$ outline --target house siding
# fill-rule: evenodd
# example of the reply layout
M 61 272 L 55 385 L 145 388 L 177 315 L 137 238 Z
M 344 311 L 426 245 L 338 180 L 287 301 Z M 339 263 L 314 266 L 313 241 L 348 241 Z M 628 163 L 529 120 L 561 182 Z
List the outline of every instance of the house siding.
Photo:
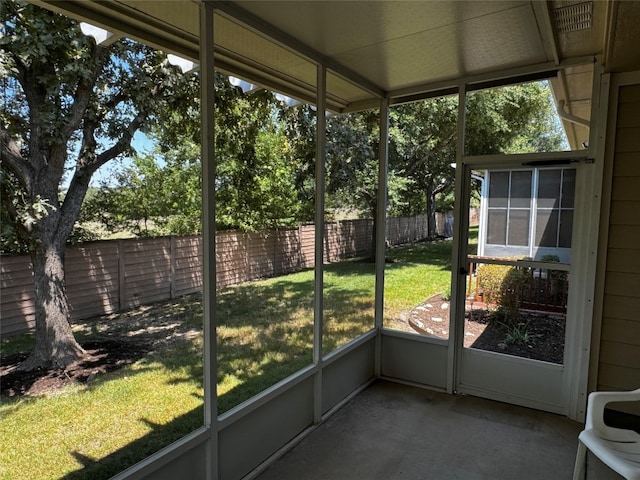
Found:
M 622 86 L 619 91 L 614 145 L 613 168 L 604 292 L 597 381 L 597 390 L 627 390 L 640 388 L 640 301 L 640 89 L 640 85 Z M 620 405 L 621 410 L 640 415 L 640 408 L 636 405 Z

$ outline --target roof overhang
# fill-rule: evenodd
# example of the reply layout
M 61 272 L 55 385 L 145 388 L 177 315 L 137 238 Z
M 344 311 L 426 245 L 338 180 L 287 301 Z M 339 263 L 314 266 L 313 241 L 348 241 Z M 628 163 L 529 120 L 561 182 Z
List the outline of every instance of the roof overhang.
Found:
M 597 61 L 608 71 L 640 70 L 640 57 L 636 47 L 640 42 L 640 4 L 632 1 L 527 1 L 519 0 L 491 1 L 299 1 L 258 1 L 214 2 L 214 37 L 216 69 L 306 102 L 314 103 L 316 98 L 316 66 L 321 64 L 327 67 L 327 107 L 334 112 L 345 112 L 377 106 L 381 97 L 389 97 L 393 104 L 452 92 L 462 84 L 479 87 L 544 76 L 550 77 L 557 101 L 563 103 L 566 118 L 590 121 L 593 67 Z M 199 2 L 191 0 L 130 0 L 86 1 L 32 0 L 37 4 L 197 62 L 199 55 Z M 570 120 L 563 120 L 572 147 L 578 147 L 588 136 L 585 126 Z

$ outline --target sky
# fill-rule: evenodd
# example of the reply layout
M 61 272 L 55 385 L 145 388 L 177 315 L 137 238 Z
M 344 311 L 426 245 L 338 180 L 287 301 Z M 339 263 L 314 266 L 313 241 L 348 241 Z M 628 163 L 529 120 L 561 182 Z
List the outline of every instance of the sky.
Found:
M 122 165 L 126 166 L 131 163 L 129 158 L 121 161 L 111 161 L 96 171 L 91 180 L 90 185 L 92 187 L 99 187 L 104 181 L 108 181 L 114 168 Z M 139 155 L 152 151 L 154 146 L 153 141 L 143 133 L 139 131 L 137 131 L 134 136 L 131 144 Z M 69 180 L 68 178 L 67 185 Z

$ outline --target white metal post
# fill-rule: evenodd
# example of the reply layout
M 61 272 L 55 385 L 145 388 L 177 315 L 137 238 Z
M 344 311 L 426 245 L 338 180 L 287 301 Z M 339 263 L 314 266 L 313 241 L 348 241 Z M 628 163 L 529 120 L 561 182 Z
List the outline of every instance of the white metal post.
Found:
M 215 180 L 216 168 L 214 128 L 214 101 L 215 95 L 213 6 L 204 0 L 200 5 L 200 81 L 202 196 L 203 309 L 204 335 L 203 361 L 205 417 L 205 426 L 212 431 L 206 450 L 206 477 L 215 480 L 218 476 L 217 397 L 217 358 L 216 335 L 216 271 L 215 238 Z
M 377 331 L 375 354 L 375 376 L 381 376 L 381 330 L 383 326 L 384 314 L 384 282 L 386 247 L 386 221 L 387 199 L 388 154 L 389 132 L 389 98 L 383 98 L 380 102 L 380 114 L 379 118 L 380 126 L 377 205 L 376 218 L 376 229 L 374 233 L 376 237 L 375 291 L 375 327 Z
M 323 288 L 324 258 L 323 254 L 324 248 L 323 244 L 324 238 L 325 177 L 326 139 L 326 67 L 320 63 L 317 67 L 316 131 L 316 151 L 315 180 L 316 191 L 315 200 L 315 260 L 314 267 L 315 271 L 314 284 L 314 315 L 313 362 L 317 369 L 314 385 L 314 422 L 319 423 L 322 417 L 322 361 L 323 351 L 322 347 L 323 341 Z
M 611 199 L 603 190 L 604 184 L 612 178 L 612 164 L 606 164 L 606 138 L 615 138 L 614 134 L 607 135 L 608 123 L 610 117 L 609 106 L 610 74 L 604 74 L 604 68 L 598 61 L 594 65 L 593 77 L 588 154 L 594 163 L 581 164 L 578 168 L 576 204 L 576 211 L 580 212 L 574 222 L 573 239 L 580 239 L 578 249 L 572 246 L 571 277 L 580 280 L 569 284 L 570 292 L 567 308 L 575 312 L 574 321 L 567 325 L 565 349 L 565 366 L 568 377 L 565 384 L 565 393 L 568 417 L 581 422 L 585 419 L 587 398 L 589 387 L 589 378 L 597 378 L 599 350 L 599 341 L 592 342 L 592 337 L 599 340 L 602 302 L 597 292 L 604 292 L 604 275 L 603 258 L 606 259 L 606 249 L 601 249 L 599 242 L 607 243 L 607 234 L 600 231 L 598 236 L 591 234 L 609 223 L 607 218 Z M 575 295 L 571 295 L 573 288 L 578 291 Z M 596 275 L 599 268 L 601 275 Z
M 456 151 L 454 218 L 452 260 L 450 325 L 447 364 L 447 391 L 453 394 L 457 380 L 457 365 L 461 355 L 464 335 L 464 314 L 466 290 L 466 275 L 467 267 L 466 262 L 468 237 L 469 209 L 468 188 L 469 178 L 464 163 L 465 128 L 466 110 L 466 85 L 462 84 L 459 88 Z

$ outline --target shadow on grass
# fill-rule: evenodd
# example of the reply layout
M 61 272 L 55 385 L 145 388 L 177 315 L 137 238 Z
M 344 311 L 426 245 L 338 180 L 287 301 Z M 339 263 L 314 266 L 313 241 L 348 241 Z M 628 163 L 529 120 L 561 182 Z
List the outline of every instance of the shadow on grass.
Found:
M 71 452 L 72 455 L 83 467 L 62 477 L 66 480 L 83 480 L 90 479 L 97 480 L 109 478 L 149 456 L 175 441 L 203 426 L 204 422 L 204 416 L 203 407 L 201 406 L 177 417 L 167 424 L 162 425 L 146 422 L 151 429 L 149 433 L 102 458 L 96 459 L 88 457 L 77 451 Z
M 218 413 L 226 411 L 310 364 L 312 360 L 313 338 L 313 271 L 306 274 L 295 274 L 262 283 L 248 284 L 225 290 L 218 298 L 218 385 L 233 385 L 219 397 Z M 326 288 L 325 295 L 324 353 L 328 353 L 369 330 L 373 325 L 373 290 L 355 286 L 346 280 Z
M 422 242 L 400 247 L 388 249 L 387 256 L 392 259 L 392 262 L 386 264 L 385 269 L 389 271 L 399 270 L 412 267 L 416 265 L 427 265 L 439 267 L 444 270 L 451 270 L 451 254 L 452 244 L 451 240 L 446 240 L 435 242 Z

